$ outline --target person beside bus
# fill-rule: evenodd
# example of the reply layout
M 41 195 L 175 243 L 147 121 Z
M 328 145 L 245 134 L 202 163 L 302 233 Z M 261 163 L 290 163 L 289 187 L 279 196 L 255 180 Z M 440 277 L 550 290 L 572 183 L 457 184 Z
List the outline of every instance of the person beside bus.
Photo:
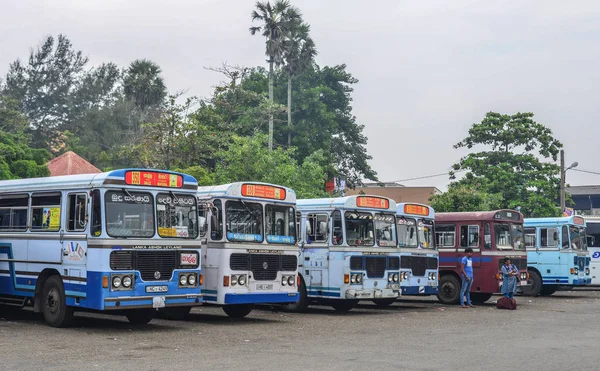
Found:
M 516 290 L 518 270 L 515 265 L 511 264 L 510 258 L 506 257 L 504 259 L 504 264 L 502 268 L 503 279 L 501 291 L 504 297 L 512 299 Z
M 472 286 L 473 280 L 473 272 L 472 259 L 473 249 L 469 247 L 465 249 L 465 256 L 461 260 L 461 271 L 462 283 L 460 295 L 460 302 L 461 308 L 474 307 L 471 301 L 470 292 Z M 465 293 L 467 298 L 467 304 L 466 306 L 464 300 L 465 298 Z

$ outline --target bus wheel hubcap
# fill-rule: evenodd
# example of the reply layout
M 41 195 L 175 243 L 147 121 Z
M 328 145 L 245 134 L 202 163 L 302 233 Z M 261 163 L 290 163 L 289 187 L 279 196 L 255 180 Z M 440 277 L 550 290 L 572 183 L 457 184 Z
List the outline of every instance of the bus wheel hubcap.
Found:
M 58 296 L 55 290 L 51 290 L 48 294 L 46 303 L 46 307 L 49 313 L 54 314 L 58 311 L 59 301 Z

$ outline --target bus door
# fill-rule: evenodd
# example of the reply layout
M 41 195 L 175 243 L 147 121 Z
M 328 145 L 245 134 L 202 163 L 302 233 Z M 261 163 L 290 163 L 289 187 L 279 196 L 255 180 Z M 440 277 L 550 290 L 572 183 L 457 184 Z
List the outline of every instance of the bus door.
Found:
M 329 268 L 328 249 L 330 222 L 328 213 L 323 212 L 307 213 L 305 221 L 303 253 L 304 259 L 303 263 L 304 269 L 304 277 L 307 287 L 312 287 L 316 288 L 327 287 L 329 281 L 327 274 Z
M 87 243 L 86 232 L 89 216 L 88 210 L 90 203 L 87 193 L 81 192 L 67 194 L 65 214 L 66 220 L 66 225 L 62 227 L 60 234 L 62 246 L 62 259 L 64 274 L 66 271 L 67 280 L 74 284 L 71 288 L 76 291 L 83 291 L 84 286 L 80 284 L 81 280 L 87 276 L 85 269 L 87 261 Z
M 437 224 L 436 222 L 435 229 L 436 241 L 439 252 L 439 268 L 449 268 L 456 269 L 459 265 L 460 259 L 457 258 L 456 251 L 456 224 Z
M 466 248 L 472 248 L 473 250 L 472 262 L 473 270 L 473 274 L 475 275 L 481 266 L 482 259 L 481 250 L 480 248 L 482 239 L 480 231 L 480 225 L 472 223 L 474 224 L 464 224 L 460 225 L 460 247 L 458 251 L 458 267 L 461 268 L 461 261 L 465 254 L 464 252 Z

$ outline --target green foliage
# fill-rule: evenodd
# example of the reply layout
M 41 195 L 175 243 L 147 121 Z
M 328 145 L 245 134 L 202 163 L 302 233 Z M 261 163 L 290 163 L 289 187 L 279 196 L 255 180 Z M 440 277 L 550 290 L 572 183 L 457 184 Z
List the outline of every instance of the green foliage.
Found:
M 298 198 L 322 197 L 326 195 L 324 191 L 325 173 L 320 164 L 322 160 L 322 152 L 318 151 L 308 157 L 299 165 L 294 158 L 294 150 L 279 148 L 269 151 L 267 147 L 268 137 L 263 134 L 257 134 L 251 137 L 241 137 L 236 135 L 232 136 L 233 144 L 226 150 L 221 151 L 216 155 L 221 160 L 217 163 L 216 174 L 217 183 L 226 183 L 238 181 L 257 181 L 282 185 L 294 189 Z
M 512 115 L 505 115 L 489 112 L 481 122 L 473 125 L 467 137 L 457 144 L 455 148 L 465 147 L 471 149 L 477 146 L 487 146 L 487 150 L 470 153 L 453 166 L 452 179 L 456 171 L 466 171 L 465 176 L 451 185 L 458 185 L 490 195 L 494 199 L 501 199 L 496 208 L 506 208 L 513 209 L 520 206 L 525 215 L 531 217 L 557 216 L 559 211 L 556 205 L 559 188 L 559 168 L 555 163 L 542 161 L 555 161 L 562 144 L 552 136 L 552 131 L 544 126 L 534 121 L 532 113 L 519 113 Z
M 445 192 L 441 194 L 432 196 L 430 200 L 432 206 L 436 212 L 453 212 L 476 211 L 488 211 L 502 208 L 502 199 L 501 195 L 495 194 L 489 194 L 467 186 L 458 184 L 454 184 Z
M 213 185 L 217 184 L 215 178 L 215 174 L 204 168 L 200 166 L 192 166 L 187 168 L 181 169 L 175 169 L 175 171 L 187 174 L 193 176 L 198 182 L 198 186 L 206 186 Z
M 155 63 L 148 60 L 143 59 L 133 61 L 127 69 L 123 80 L 125 96 L 130 100 L 134 101 L 137 107 L 143 110 L 161 103 L 166 96 L 166 87 L 163 79 L 161 75 L 161 68 Z

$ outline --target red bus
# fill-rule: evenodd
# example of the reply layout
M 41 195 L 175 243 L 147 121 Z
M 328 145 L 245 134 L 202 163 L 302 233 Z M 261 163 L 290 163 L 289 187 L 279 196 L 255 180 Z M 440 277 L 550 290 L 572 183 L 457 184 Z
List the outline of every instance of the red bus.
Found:
M 465 249 L 469 247 L 473 249 L 472 259 L 474 279 L 471 291 L 471 298 L 474 303 L 482 303 L 490 299 L 493 294 L 499 292 L 502 282 L 501 268 L 504 257 L 510 257 L 512 262 L 519 270 L 519 286 L 527 285 L 527 253 L 525 247 L 523 223 L 523 214 L 513 210 L 495 210 L 497 211 L 472 212 L 436 213 L 435 222 L 436 241 L 439 252 L 439 271 L 440 277 L 438 299 L 444 304 L 459 304 L 461 282 L 460 271 Z

